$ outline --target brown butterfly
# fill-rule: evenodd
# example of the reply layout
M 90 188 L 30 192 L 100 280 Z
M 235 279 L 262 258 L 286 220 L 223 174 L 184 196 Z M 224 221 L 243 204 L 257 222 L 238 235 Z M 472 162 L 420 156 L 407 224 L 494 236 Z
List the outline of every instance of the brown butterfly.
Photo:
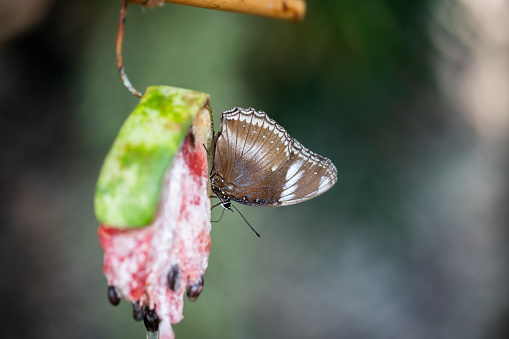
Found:
M 221 119 L 221 131 L 216 134 L 214 145 L 213 171 L 210 178 L 212 191 L 225 209 L 231 210 L 231 201 L 252 206 L 281 206 L 295 204 L 316 197 L 331 188 L 337 181 L 337 170 L 330 160 L 309 150 L 292 137 L 278 124 L 263 112 L 252 109 L 234 108 L 223 113 Z

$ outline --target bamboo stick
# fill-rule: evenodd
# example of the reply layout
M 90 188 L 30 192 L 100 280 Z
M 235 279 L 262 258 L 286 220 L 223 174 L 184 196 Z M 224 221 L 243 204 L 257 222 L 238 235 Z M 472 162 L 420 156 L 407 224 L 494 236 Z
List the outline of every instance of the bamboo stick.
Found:
M 130 0 L 131 3 L 140 4 L 147 6 L 161 5 L 164 2 L 182 5 L 240 13 L 262 16 L 298 22 L 302 20 L 305 14 L 306 8 L 305 0 Z

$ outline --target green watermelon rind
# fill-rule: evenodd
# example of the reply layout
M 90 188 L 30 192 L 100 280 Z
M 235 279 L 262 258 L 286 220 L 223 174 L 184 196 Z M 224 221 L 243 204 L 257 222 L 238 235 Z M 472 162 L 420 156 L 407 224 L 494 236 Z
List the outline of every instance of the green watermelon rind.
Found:
M 208 103 L 209 94 L 192 90 L 163 86 L 153 86 L 147 88 L 139 103 L 123 124 L 113 144 L 106 157 L 101 170 L 96 187 L 94 204 L 96 217 L 100 223 L 119 228 L 139 228 L 150 224 L 154 218 L 162 190 L 162 182 L 164 175 L 198 112 Z

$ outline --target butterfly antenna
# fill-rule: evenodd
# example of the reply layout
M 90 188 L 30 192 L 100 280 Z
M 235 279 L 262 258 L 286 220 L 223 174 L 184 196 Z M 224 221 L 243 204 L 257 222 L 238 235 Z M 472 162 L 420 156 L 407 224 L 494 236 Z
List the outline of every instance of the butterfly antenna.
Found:
M 206 144 L 202 144 L 204 148 L 205 149 L 208 156 L 210 157 L 210 154 L 206 146 L 204 145 Z
M 221 215 L 219 219 L 214 221 L 212 219 L 211 222 L 217 222 L 221 221 L 222 218 L 224 214 L 225 210 L 226 209 L 223 209 Z
M 238 209 L 232 204 L 231 206 L 237 211 L 248 225 L 255 234 L 259 237 L 260 237 L 260 235 L 250 224 Z

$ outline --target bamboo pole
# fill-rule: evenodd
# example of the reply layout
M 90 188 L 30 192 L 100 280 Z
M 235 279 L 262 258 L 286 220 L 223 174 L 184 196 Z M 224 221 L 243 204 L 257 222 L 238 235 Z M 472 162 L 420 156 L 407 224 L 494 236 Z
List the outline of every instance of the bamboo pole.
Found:
M 306 8 L 305 0 L 130 0 L 131 3 L 140 4 L 151 7 L 155 5 L 160 5 L 164 2 L 182 5 L 240 13 L 262 16 L 291 21 L 298 22 L 302 20 L 305 14 Z

